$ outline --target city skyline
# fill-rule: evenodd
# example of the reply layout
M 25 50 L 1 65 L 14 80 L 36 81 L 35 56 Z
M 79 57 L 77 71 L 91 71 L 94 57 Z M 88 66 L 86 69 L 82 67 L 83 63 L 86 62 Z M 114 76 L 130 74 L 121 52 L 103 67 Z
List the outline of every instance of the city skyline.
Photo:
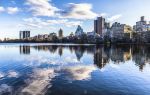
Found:
M 147 21 L 149 21 L 150 19 L 149 17 L 150 15 L 146 10 L 150 9 L 150 6 L 148 5 L 150 2 L 149 0 L 144 0 L 144 2 L 140 0 L 114 0 L 104 0 L 106 1 L 99 0 L 95 2 L 91 0 L 64 0 L 62 1 L 56 0 L 7 0 L 0 0 L 0 21 L 1 19 L 0 28 L 1 28 L 0 35 L 0 39 L 2 39 L 6 37 L 14 38 L 18 38 L 19 33 L 17 33 L 21 30 L 28 30 L 32 31 L 31 35 L 44 34 L 46 34 L 52 32 L 57 32 L 61 27 L 64 31 L 64 35 L 67 35 L 76 30 L 77 26 L 78 25 L 82 25 L 83 28 L 85 32 L 89 32 L 93 30 L 94 30 L 93 23 L 94 19 L 99 16 L 103 16 L 105 17 L 107 21 L 112 23 L 116 21 L 119 22 L 127 24 L 132 25 L 132 26 L 136 24 L 136 21 L 138 21 L 140 16 L 145 16 Z

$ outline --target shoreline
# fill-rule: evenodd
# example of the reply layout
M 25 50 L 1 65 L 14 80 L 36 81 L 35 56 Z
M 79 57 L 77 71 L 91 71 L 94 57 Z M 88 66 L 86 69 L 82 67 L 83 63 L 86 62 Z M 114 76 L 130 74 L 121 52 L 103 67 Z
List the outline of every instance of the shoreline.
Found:
M 0 42 L 0 46 L 2 44 L 43 44 L 47 45 L 45 44 L 50 45 L 150 45 L 150 43 L 60 43 L 56 42 L 58 43 L 46 42 Z

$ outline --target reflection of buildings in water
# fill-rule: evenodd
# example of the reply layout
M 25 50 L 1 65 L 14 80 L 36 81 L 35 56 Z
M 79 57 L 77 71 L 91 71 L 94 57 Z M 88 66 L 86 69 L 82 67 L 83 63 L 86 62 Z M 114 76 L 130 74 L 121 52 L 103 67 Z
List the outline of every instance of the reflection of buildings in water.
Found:
M 87 51 L 88 54 L 94 54 L 94 53 L 96 50 L 96 46 L 88 46 Z
M 95 53 L 94 54 L 94 65 L 95 63 L 98 67 L 103 68 L 108 62 L 109 64 L 110 59 L 116 63 L 116 62 L 120 63 L 118 62 L 123 62 L 131 59 L 132 57 L 132 52 L 130 47 L 125 49 L 123 48 L 125 47 L 113 47 L 115 46 L 110 47 L 104 46 L 105 47 L 101 47 L 97 48 Z
M 63 54 L 63 47 L 61 46 L 58 48 L 58 52 L 61 57 Z
M 139 70 L 140 68 L 141 72 L 146 64 L 147 58 L 146 59 L 147 49 L 146 51 L 145 47 L 141 46 L 135 46 L 133 50 L 133 59 L 135 62 L 138 67 L 139 65 Z
M 53 46 L 48 46 L 48 49 L 51 53 L 55 53 L 57 50 L 58 46 L 57 46 L 51 45 Z
M 146 46 L 134 46 L 136 45 L 131 46 L 127 45 L 126 46 L 122 45 L 124 46 L 112 46 L 111 48 L 103 47 L 96 49 L 96 52 L 94 54 L 94 64 L 98 65 L 98 67 L 102 68 L 108 63 L 111 58 L 112 62 L 113 60 L 115 64 L 116 62 L 120 63 L 118 62 L 123 62 L 131 60 L 135 61 L 136 65 L 137 66 L 138 66 L 141 71 L 143 70 L 144 66 L 148 63 L 150 63 L 150 47 Z
M 145 57 L 143 57 L 140 55 L 134 55 L 133 60 L 134 60 L 136 65 L 140 67 L 138 68 L 142 71 L 144 66 L 147 64 L 145 64 L 146 62 Z
M 111 55 L 110 53 L 111 57 L 111 60 L 115 62 L 116 63 L 118 63 L 128 61 L 132 59 L 132 50 L 130 45 L 125 45 L 121 46 L 112 46 L 111 51 Z
M 20 54 L 30 54 L 30 46 L 21 46 L 20 44 Z
M 101 69 L 102 68 L 108 63 L 109 59 L 108 55 L 104 52 L 103 48 L 97 48 L 95 53 L 94 54 L 94 64 L 95 64 Z
M 143 69 L 146 64 L 146 63 L 150 63 L 150 47 L 146 46 L 134 46 L 136 45 L 131 46 L 127 45 L 117 46 L 113 46 L 109 47 L 105 46 L 68 46 L 70 45 L 66 46 L 60 45 L 62 46 L 52 45 L 47 45 L 43 46 L 44 45 L 40 46 L 31 46 L 32 47 L 35 49 L 39 50 L 50 51 L 52 53 L 56 53 L 56 52 L 58 48 L 58 53 L 61 57 L 63 54 L 63 48 L 65 48 L 69 49 L 71 53 L 75 53 L 73 52 L 75 51 L 76 56 L 78 60 L 80 60 L 86 51 L 89 54 L 94 54 L 94 64 L 98 65 L 101 69 L 102 68 L 108 63 L 110 59 L 116 63 L 124 62 L 126 61 L 133 60 L 139 68 L 140 70 L 144 70 Z M 30 54 L 30 46 L 25 46 L 20 46 L 20 54 Z
M 116 62 L 114 63 L 119 62 L 117 63 L 122 62 L 124 61 L 123 53 L 124 54 L 122 49 L 120 48 L 112 47 L 111 50 L 111 56 L 110 56 L 112 61 Z
M 124 60 L 127 61 L 132 59 L 132 53 L 131 48 L 127 51 L 125 51 L 123 57 L 124 55 Z
M 73 53 L 73 49 L 74 50 L 72 46 L 69 46 L 69 49 L 71 53 Z
M 89 53 L 93 54 L 95 50 L 95 47 L 93 46 L 67 46 L 63 45 L 65 46 L 61 45 L 60 46 L 54 45 L 46 45 L 48 46 L 44 45 L 46 46 L 32 46 L 33 48 L 39 51 L 40 50 L 46 51 L 50 51 L 51 53 L 55 53 L 57 50 L 58 48 L 58 53 L 60 56 L 63 55 L 63 48 L 66 48 L 70 50 L 71 54 L 74 53 L 75 50 L 75 53 L 78 59 L 80 60 L 83 55 L 85 52 L 86 50 L 88 54 Z
M 48 47 L 46 46 L 33 46 L 35 49 L 39 51 L 39 50 L 48 51 Z
M 84 52 L 84 51 L 81 47 L 77 47 L 75 50 L 75 53 L 78 61 L 79 59 L 79 62 L 82 57 Z
M 54 45 L 49 46 L 43 45 L 45 46 L 32 46 L 39 51 L 40 50 L 46 51 L 50 51 L 51 53 L 55 53 L 57 50 L 58 46 L 54 46 Z

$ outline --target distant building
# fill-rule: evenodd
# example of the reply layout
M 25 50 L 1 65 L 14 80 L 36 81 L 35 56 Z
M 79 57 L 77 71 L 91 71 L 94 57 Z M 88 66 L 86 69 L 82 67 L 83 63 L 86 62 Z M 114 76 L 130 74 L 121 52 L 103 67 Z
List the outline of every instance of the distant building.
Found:
M 75 36 L 79 37 L 83 35 L 84 33 L 84 32 L 80 25 L 79 24 L 75 33 Z
M 90 36 L 95 37 L 96 35 L 97 34 L 93 31 L 91 32 L 87 32 L 87 36 L 89 37 Z
M 123 38 L 125 34 L 129 34 L 129 38 L 128 36 L 129 40 L 131 38 L 132 28 L 131 26 L 125 24 L 121 24 L 117 22 L 116 22 L 112 24 L 111 31 L 111 37 L 113 38 L 122 39 Z
M 72 31 L 69 36 L 72 37 L 74 37 L 74 35 Z
M 22 39 L 26 39 L 30 37 L 30 31 L 20 31 L 19 38 Z
M 106 34 L 107 36 L 109 31 L 110 33 L 110 23 L 108 23 L 104 20 L 106 19 L 102 17 L 98 17 L 97 20 L 94 20 L 94 31 L 99 35 L 102 37 L 106 36 Z
M 48 36 L 48 34 L 44 34 L 43 37 L 44 39 L 48 39 L 49 34 Z
M 149 30 L 150 30 L 150 24 L 147 24 L 147 23 L 144 18 L 144 16 L 142 16 L 140 21 L 136 22 L 136 25 L 133 26 L 134 31 L 137 32 L 145 32 Z
M 94 30 L 97 34 L 102 35 L 103 32 L 105 28 L 105 18 L 101 17 L 98 17 L 97 20 L 94 20 Z
M 43 35 L 38 34 L 37 37 L 38 40 L 43 40 L 44 39 Z
M 144 17 L 145 16 L 142 16 L 140 21 L 136 22 L 136 25 L 133 26 L 133 28 L 135 32 L 136 35 L 133 35 L 134 41 L 140 43 L 146 42 L 150 42 L 150 23 L 147 23 L 147 22 Z
M 48 39 L 49 41 L 56 40 L 57 36 L 57 34 L 53 32 L 54 33 L 50 33 L 48 37 Z
M 61 39 L 63 38 L 63 30 L 61 28 L 58 33 L 58 38 Z

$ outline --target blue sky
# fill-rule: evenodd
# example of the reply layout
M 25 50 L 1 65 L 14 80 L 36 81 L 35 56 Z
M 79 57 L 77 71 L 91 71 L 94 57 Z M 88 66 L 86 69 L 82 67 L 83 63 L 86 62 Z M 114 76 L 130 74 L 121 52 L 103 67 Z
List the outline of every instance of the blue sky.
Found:
M 150 14 L 149 12 L 150 8 L 149 3 L 150 5 L 150 0 L 0 0 L 0 38 L 3 39 L 4 37 L 17 38 L 18 38 L 19 32 L 21 30 L 31 30 L 31 35 L 33 36 L 39 34 L 46 34 L 52 32 L 57 32 L 61 27 L 64 31 L 64 35 L 69 35 L 70 33 L 75 31 L 78 24 L 82 25 L 83 28 L 85 32 L 88 32 L 93 30 L 93 21 L 97 16 L 101 16 L 101 15 L 105 17 L 107 21 L 112 23 L 116 21 L 123 23 L 129 24 L 130 25 L 134 25 L 136 21 L 140 20 L 140 16 L 145 16 L 148 21 L 150 20 Z

